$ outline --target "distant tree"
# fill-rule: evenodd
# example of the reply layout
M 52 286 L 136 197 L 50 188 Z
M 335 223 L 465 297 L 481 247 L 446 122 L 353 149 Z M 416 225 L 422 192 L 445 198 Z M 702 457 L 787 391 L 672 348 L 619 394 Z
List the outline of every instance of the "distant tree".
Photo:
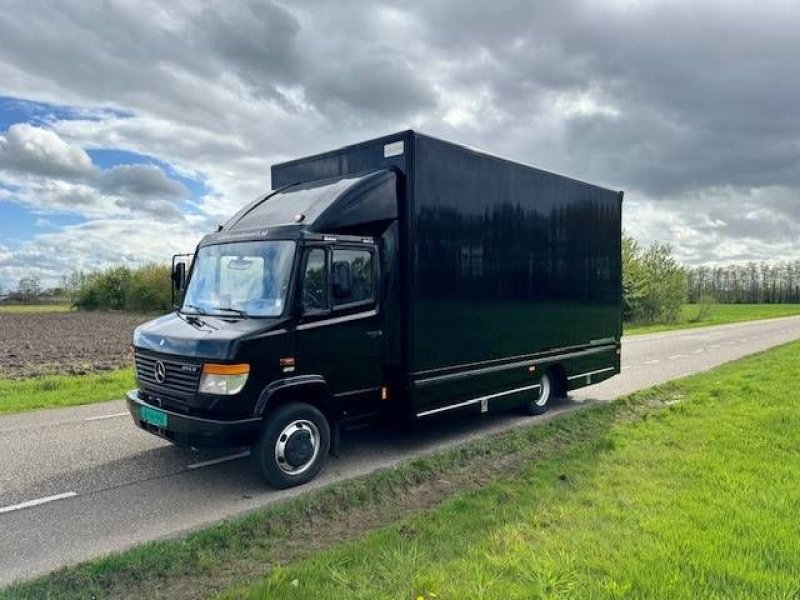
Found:
M 624 234 L 622 242 L 623 299 L 623 317 L 627 322 L 635 319 L 641 303 L 646 293 L 647 284 L 644 265 L 641 256 L 642 252 L 639 243 L 633 238 Z
M 75 305 L 78 299 L 81 290 L 87 279 L 87 275 L 82 271 L 73 271 L 71 274 L 62 276 L 61 281 L 62 288 L 64 289 L 65 295 L 68 301 L 71 305 Z
M 40 280 L 35 277 L 24 277 L 19 280 L 17 287 L 17 294 L 21 301 L 28 303 L 36 303 L 41 292 L 41 287 Z
M 640 322 L 661 322 L 674 321 L 679 317 L 682 305 L 686 298 L 687 286 L 687 275 L 685 270 L 673 256 L 671 247 L 666 244 L 654 243 L 644 250 L 631 236 L 624 235 L 622 246 L 623 276 L 623 316 L 625 320 Z
M 654 243 L 642 254 L 646 277 L 646 293 L 641 303 L 642 315 L 645 321 L 675 321 L 680 315 L 681 307 L 686 298 L 687 290 L 685 268 L 679 264 L 672 254 L 672 247 L 667 244 Z

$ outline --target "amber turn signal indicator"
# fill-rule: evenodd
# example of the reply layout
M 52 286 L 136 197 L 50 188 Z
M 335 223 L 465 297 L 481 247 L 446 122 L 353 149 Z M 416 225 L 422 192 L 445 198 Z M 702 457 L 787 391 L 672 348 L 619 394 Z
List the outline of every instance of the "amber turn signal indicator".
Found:
M 205 363 L 203 366 L 203 373 L 211 375 L 239 375 L 248 374 L 250 371 L 250 364 L 225 364 Z

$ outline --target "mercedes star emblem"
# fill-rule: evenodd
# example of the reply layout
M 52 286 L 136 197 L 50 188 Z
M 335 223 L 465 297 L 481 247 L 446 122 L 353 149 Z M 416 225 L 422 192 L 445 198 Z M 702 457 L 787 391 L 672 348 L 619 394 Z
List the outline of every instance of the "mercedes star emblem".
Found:
M 155 362 L 154 369 L 154 376 L 155 380 L 159 383 L 164 383 L 166 376 L 166 368 L 163 362 L 159 360 Z

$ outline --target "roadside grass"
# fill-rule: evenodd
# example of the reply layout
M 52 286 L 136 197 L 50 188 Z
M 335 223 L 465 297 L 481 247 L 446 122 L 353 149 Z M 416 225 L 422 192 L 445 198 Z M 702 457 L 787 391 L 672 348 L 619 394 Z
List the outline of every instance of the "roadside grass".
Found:
M 21 379 L 0 379 L 0 414 L 5 414 L 41 408 L 63 407 L 81 405 L 124 398 L 124 393 L 136 386 L 132 367 L 104 372 L 81 375 L 51 375 Z
M 636 401 L 671 398 L 667 409 L 643 414 L 641 419 L 627 420 L 620 404 L 610 428 L 585 444 L 568 445 L 547 460 L 528 463 L 513 477 L 503 476 L 481 489 L 456 495 L 436 509 L 408 517 L 354 542 L 343 544 L 276 569 L 263 581 L 233 588 L 227 598 L 528 598 L 532 597 L 795 598 L 800 594 L 800 486 L 796 485 L 800 461 L 800 393 L 795 385 L 800 344 L 794 344 L 635 397 Z
M 6 305 L 0 305 L 0 314 L 13 314 L 36 313 L 67 312 L 71 311 L 71 306 L 67 304 L 8 304 Z
M 154 542 L 0 590 L 0 598 L 42 598 L 131 597 L 198 598 L 221 592 L 230 598 L 416 598 L 611 597 L 791 597 L 800 587 L 800 489 L 796 484 L 800 419 L 795 381 L 800 344 L 793 344 L 720 367 L 707 373 L 647 390 L 611 403 L 598 403 L 525 427 L 487 437 L 392 468 L 316 490 L 181 538 Z
M 625 323 L 624 328 L 624 335 L 630 335 L 702 327 L 740 322 L 800 315 L 800 304 L 715 304 L 710 306 L 708 314 L 702 318 L 701 306 L 694 304 L 683 304 L 680 319 L 673 323 L 649 324 L 633 324 Z

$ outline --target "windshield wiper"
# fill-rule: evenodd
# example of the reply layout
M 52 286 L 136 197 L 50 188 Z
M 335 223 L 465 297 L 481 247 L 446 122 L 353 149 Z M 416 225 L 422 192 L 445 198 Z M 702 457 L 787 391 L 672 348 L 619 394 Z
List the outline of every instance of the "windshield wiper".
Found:
M 197 314 L 201 314 L 205 315 L 208 314 L 206 310 L 199 306 L 191 304 L 187 304 L 183 307 L 194 309 L 195 313 Z M 193 314 L 191 313 L 186 313 L 184 310 L 184 314 Z
M 196 309 L 199 312 L 191 313 L 177 311 L 177 315 L 186 322 L 189 323 L 198 328 L 205 326 L 215 330 L 218 329 L 200 318 L 199 314 L 206 314 L 202 308 L 192 305 L 185 305 L 188 307 Z
M 199 328 L 203 326 L 208 325 L 200 317 L 194 314 L 190 313 L 183 313 L 178 310 L 177 316 L 182 320 L 194 326 Z
M 236 314 L 242 318 L 247 318 L 248 314 L 241 310 L 230 307 L 214 307 L 214 310 L 221 311 L 231 312 Z

